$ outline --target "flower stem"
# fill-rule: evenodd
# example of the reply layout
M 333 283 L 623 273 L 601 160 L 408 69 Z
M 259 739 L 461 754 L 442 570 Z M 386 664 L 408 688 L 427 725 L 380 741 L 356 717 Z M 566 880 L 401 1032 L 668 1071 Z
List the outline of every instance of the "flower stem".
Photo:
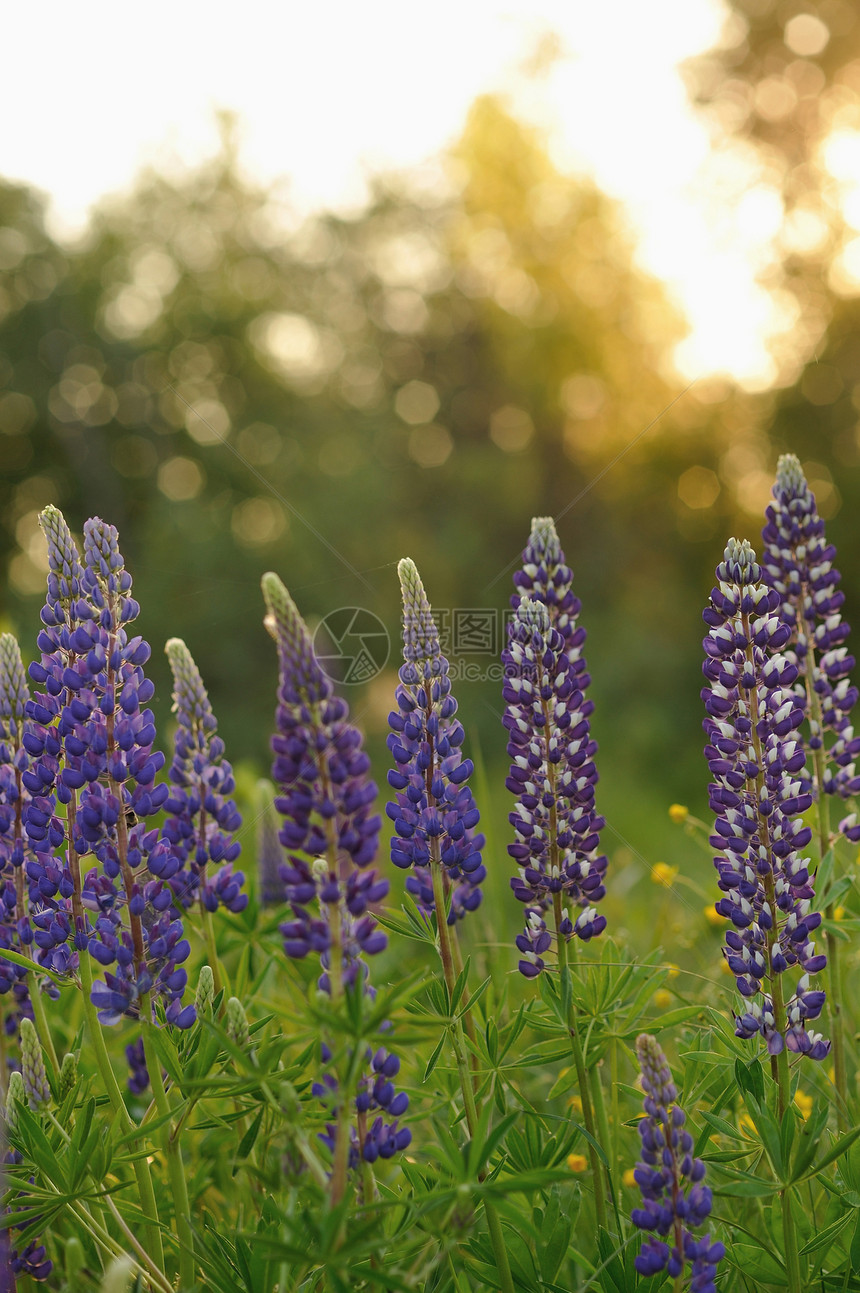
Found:
M 80 954 L 80 964 L 84 1009 L 97 1066 L 107 1095 L 114 1112 L 119 1116 L 126 1131 L 136 1131 L 135 1125 L 126 1107 L 113 1071 L 95 1008 L 91 1001 L 93 979 L 89 953 L 84 949 Z M 165 1265 L 155 1196 L 149 1164 L 146 1158 L 135 1158 L 133 1165 L 139 1191 L 141 1207 L 149 1222 L 148 1231 L 148 1247 L 156 1264 L 161 1270 Z
M 30 1000 L 33 1010 L 35 1023 L 39 1038 L 46 1049 L 55 1074 L 59 1075 L 59 1064 L 46 1014 L 40 986 L 38 980 L 38 967 L 35 968 L 30 987 Z
M 438 836 L 431 840 L 431 868 L 440 952 L 444 975 L 449 994 L 452 998 L 456 980 L 450 933 L 446 918 L 444 881 Z M 470 1139 L 474 1137 L 478 1119 L 472 1076 L 467 1058 L 462 1019 L 455 1015 L 449 1028 L 463 1096 L 466 1121 Z M 489 1200 L 483 1199 L 483 1205 L 491 1243 L 496 1260 L 503 1293 L 514 1293 L 514 1287 L 502 1230 L 498 1215 Z
M 575 1006 L 571 998 L 568 1004 L 568 1016 L 567 1027 L 577 1078 L 585 1126 L 590 1138 L 588 1142 L 588 1154 L 592 1176 L 597 1222 L 603 1228 L 608 1230 L 605 1196 L 606 1187 L 600 1159 L 593 1142 L 597 1140 L 596 1127 L 583 1051 L 580 1039 Z M 561 895 L 557 891 L 553 896 L 559 973 L 563 993 L 565 973 L 569 973 L 567 941 L 560 931 L 562 916 Z
M 164 1085 L 161 1065 L 153 1039 L 152 1007 L 148 993 L 142 993 L 140 997 L 142 1035 L 147 1067 L 159 1116 L 167 1119 L 160 1130 L 171 1184 L 179 1245 L 180 1287 L 192 1287 L 195 1281 L 194 1240 L 190 1220 L 190 1209 L 180 1142 L 171 1120 L 171 1107 Z

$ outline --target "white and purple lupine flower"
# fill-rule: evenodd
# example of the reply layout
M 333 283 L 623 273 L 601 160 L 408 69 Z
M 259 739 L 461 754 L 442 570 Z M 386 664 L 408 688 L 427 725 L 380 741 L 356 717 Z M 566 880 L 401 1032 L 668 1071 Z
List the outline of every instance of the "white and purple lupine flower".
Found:
M 23 741 L 33 761 L 21 778 L 30 795 L 25 824 L 32 855 L 27 865 L 32 903 L 37 897 L 42 909 L 31 914 L 41 963 L 60 973 L 68 971 L 73 953 L 91 955 L 104 970 L 104 980 L 94 982 L 91 997 L 105 1025 L 138 1014 L 143 993 L 163 997 L 167 1022 L 186 1028 L 194 1021 L 194 1008 L 181 1006 L 187 975 L 181 964 L 190 952 L 167 882 L 180 866 L 168 845 L 141 821 L 164 807 L 168 787 L 154 783 L 164 757 L 152 748 L 156 733 L 151 710 L 144 708 L 155 691 L 142 669 L 151 652 L 145 640 L 128 636 L 127 627 L 140 612 L 117 544 L 117 530 L 94 517 L 85 524 L 83 565 L 62 514 L 51 506 L 39 516 L 49 547 L 48 599 L 41 613 L 40 660 L 29 667 L 32 679 L 45 689 L 26 704 L 31 726 Z M 96 864 L 84 875 L 80 864 L 89 855 Z
M 716 816 L 712 846 L 719 851 L 714 860 L 722 894 L 716 910 L 731 922 L 723 952 L 745 1002 L 742 1013 L 736 1016 L 736 1035 L 749 1039 L 761 1033 L 772 1056 L 785 1047 L 821 1061 L 828 1053 L 831 1044 L 806 1026 L 821 1015 L 825 992 L 810 988 L 810 977 L 826 966 L 826 956 L 815 953 L 811 935 L 821 922 L 821 914 L 813 910 L 814 890 L 804 850 L 812 835 L 799 816 L 811 805 L 811 796 L 802 779 L 806 759 L 797 731 L 804 717 L 794 689 L 798 666 L 780 650 L 790 641 L 791 629 L 780 617 L 780 593 L 761 582 L 762 571 L 748 542 L 730 539 L 704 617 L 709 629 L 704 646 L 706 756 L 711 774 L 710 805 Z M 800 972 L 792 995 L 785 991 L 782 977 L 789 970 Z
M 347 703 L 333 694 L 332 683 L 319 667 L 308 630 L 279 576 L 268 572 L 261 581 L 267 610 L 266 627 L 277 644 L 280 670 L 272 776 L 279 792 L 274 804 L 284 820 L 279 837 L 288 859 L 279 866 L 283 893 L 292 908 L 293 919 L 281 925 L 286 954 L 300 960 L 311 954 L 319 957 L 322 970 L 317 986 L 333 998 L 354 985 L 373 998 L 366 957 L 383 951 L 387 940 L 370 908 L 388 893 L 388 882 L 370 867 L 377 854 L 380 819 L 373 811 L 377 790 L 369 775 L 370 764 L 358 729 L 349 723 Z M 382 1049 L 374 1056 L 368 1051 L 371 1074 L 360 1079 L 354 1102 L 355 1125 L 350 1124 L 346 1164 L 353 1169 L 362 1158 L 368 1164 L 404 1149 L 411 1142 L 411 1132 L 397 1123 L 408 1106 L 408 1096 L 396 1093 L 390 1081 L 400 1062 Z M 334 1121 L 319 1138 L 335 1153 L 337 1110 L 341 1099 L 336 1075 L 327 1071 L 312 1091 L 327 1104 Z M 322 1060 L 325 1065 L 333 1058 L 329 1046 L 322 1044 Z M 378 1113 L 369 1129 L 366 1116 Z
M 173 701 L 178 722 L 174 738 L 174 756 L 168 775 L 173 786 L 164 806 L 166 818 L 161 830 L 181 864 L 181 870 L 170 879 L 170 886 L 178 902 L 188 909 L 197 900 L 204 912 L 213 913 L 221 906 L 236 914 L 247 906 L 243 872 L 232 870 L 242 848 L 233 836 L 241 825 L 241 817 L 231 796 L 235 788 L 232 767 L 224 757 L 224 743 L 216 733 L 217 725 L 202 678 L 188 648 L 182 640 L 174 637 L 165 646 L 174 681 Z
M 558 903 L 571 903 L 571 910 L 559 918 L 557 934 L 567 940 L 574 934 L 586 941 L 604 930 L 607 921 L 594 907 L 605 894 L 606 857 L 600 851 L 600 832 L 605 822 L 595 811 L 595 788 L 598 778 L 594 760 L 597 747 L 589 731 L 593 703 L 583 695 L 589 681 L 582 649 L 586 632 L 575 623 L 580 607 L 571 590 L 572 575 L 565 562 L 551 518 L 536 518 L 515 584 L 529 593 L 512 599 L 515 611 L 508 628 L 508 644 L 502 656 L 505 672 L 504 696 L 507 706 L 504 722 L 509 734 L 508 752 L 513 762 L 505 785 L 518 799 L 510 818 L 516 839 L 507 849 L 518 865 L 518 874 L 510 880 L 514 895 L 526 905 L 526 928 L 516 943 L 523 955 L 518 968 L 529 978 L 541 973 L 552 938 L 543 916 Z
M 677 1102 L 677 1092 L 665 1055 L 654 1037 L 644 1033 L 637 1038 L 636 1046 L 642 1077 L 645 1117 L 637 1124 L 641 1141 L 640 1160 L 633 1174 L 642 1194 L 642 1207 L 632 1211 L 631 1218 L 637 1228 L 650 1233 L 635 1260 L 636 1271 L 647 1277 L 665 1270 L 672 1280 L 679 1278 L 690 1263 L 690 1293 L 715 1293 L 716 1266 L 725 1254 L 724 1246 L 707 1235 L 697 1239 L 692 1232 L 705 1224 L 712 1209 L 712 1192 L 703 1182 L 706 1170 L 702 1161 L 692 1156 L 693 1140 L 685 1126 L 686 1116 Z
M 385 809 L 395 828 L 390 851 L 393 863 L 401 869 L 413 868 L 405 884 L 426 916 L 435 908 L 431 866 L 442 865 L 446 897 L 451 896 L 447 922 L 450 926 L 481 904 L 481 884 L 487 875 L 482 859 L 484 836 L 476 831 L 480 817 L 468 782 L 474 764 L 461 753 L 465 730 L 456 718 L 457 703 L 451 692 L 448 660 L 442 655 L 438 631 L 417 568 L 409 558 L 398 563 L 403 603 L 403 661 L 395 694 L 397 709 L 388 716 L 391 729 L 387 742 L 396 766 L 387 775 L 395 795 Z
M 840 614 L 845 594 L 839 589 L 840 573 L 833 565 L 836 548 L 827 543 L 824 524 L 798 458 L 789 454 L 780 457 L 763 535 L 762 580 L 781 594 L 780 615 L 792 633 L 783 653 L 798 667 L 799 676 L 794 688 L 804 709 L 809 727 L 807 744 L 814 760 L 820 760 L 823 791 L 845 799 L 860 793 L 860 778 L 855 771 L 855 761 L 860 755 L 860 737 L 855 737 L 850 712 L 858 697 L 858 690 L 848 679 L 855 660 L 844 646 L 851 630 Z M 860 826 L 854 813 L 840 822 L 840 828 L 852 842 L 860 841 Z

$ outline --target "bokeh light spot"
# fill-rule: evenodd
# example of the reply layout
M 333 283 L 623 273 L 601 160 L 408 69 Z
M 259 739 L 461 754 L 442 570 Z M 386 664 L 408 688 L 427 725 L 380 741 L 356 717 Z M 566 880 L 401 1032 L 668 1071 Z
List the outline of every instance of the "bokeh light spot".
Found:
M 451 435 L 445 428 L 435 424 L 417 427 L 410 433 L 408 447 L 410 457 L 420 466 L 426 468 L 438 467 L 444 464 L 453 450 L 453 441 Z
M 822 52 L 830 39 L 829 29 L 823 21 L 813 14 L 803 13 L 794 16 L 786 24 L 784 31 L 785 44 L 792 52 L 800 57 L 814 57 Z
M 401 419 L 411 425 L 431 422 L 440 407 L 439 395 L 433 386 L 423 381 L 413 380 L 402 386 L 395 396 L 395 411 Z
M 231 516 L 231 530 L 236 539 L 244 546 L 251 548 L 260 547 L 272 543 L 282 536 L 287 527 L 287 520 L 282 509 L 275 500 L 264 497 L 255 497 L 243 501 L 233 508 Z
M 510 453 L 520 452 L 526 448 L 533 437 L 535 428 L 532 419 L 527 411 L 512 405 L 506 405 L 494 412 L 490 419 L 490 437 L 501 450 Z
M 187 501 L 197 496 L 203 487 L 204 477 L 202 470 L 198 464 L 189 458 L 178 456 L 170 459 L 161 465 L 158 472 L 158 487 L 165 497 L 174 502 Z
M 679 499 L 692 510 L 706 509 L 712 507 L 719 496 L 721 487 L 715 472 L 711 469 L 697 465 L 688 469 L 680 476 L 677 487 Z

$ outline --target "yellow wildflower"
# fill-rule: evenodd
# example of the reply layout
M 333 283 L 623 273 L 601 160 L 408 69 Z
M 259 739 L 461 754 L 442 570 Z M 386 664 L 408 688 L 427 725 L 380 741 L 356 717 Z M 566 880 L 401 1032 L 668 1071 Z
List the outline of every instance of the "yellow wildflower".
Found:
M 634 1169 L 627 1169 L 623 1174 L 623 1184 L 628 1187 L 635 1187 L 637 1183 L 635 1179 Z
M 651 873 L 651 879 L 653 883 L 661 885 L 667 888 L 671 888 L 679 869 L 663 862 L 658 862 L 653 867 Z
M 573 1094 L 568 1101 L 568 1106 L 574 1114 L 581 1115 L 583 1111 L 583 1107 L 581 1097 L 577 1094 Z
M 669 962 L 664 965 L 668 972 L 668 977 L 671 979 L 676 978 L 680 972 L 680 967 L 674 963 Z
M 833 915 L 836 921 L 842 921 L 846 915 L 846 910 L 844 906 L 840 905 L 835 907 Z
M 739 1129 L 755 1137 L 756 1131 L 755 1125 L 750 1115 L 745 1112 L 740 1115 L 738 1122 Z
M 794 1102 L 797 1106 L 803 1119 L 806 1120 L 812 1112 L 814 1102 L 812 1096 L 798 1088 L 794 1098 Z
M 586 1157 L 582 1155 L 572 1153 L 567 1158 L 567 1166 L 573 1172 L 581 1173 L 587 1170 L 588 1165 Z
M 689 815 L 689 810 L 686 806 L 676 803 L 669 806 L 669 815 L 672 822 L 678 824 L 683 824 L 687 819 Z
M 722 926 L 725 918 L 717 911 L 715 904 L 708 904 L 703 910 L 705 917 L 709 924 L 720 927 Z
M 666 1009 L 672 1004 L 673 998 L 672 994 L 667 989 L 658 989 L 654 994 L 654 1002 L 656 1007 L 662 1010 Z

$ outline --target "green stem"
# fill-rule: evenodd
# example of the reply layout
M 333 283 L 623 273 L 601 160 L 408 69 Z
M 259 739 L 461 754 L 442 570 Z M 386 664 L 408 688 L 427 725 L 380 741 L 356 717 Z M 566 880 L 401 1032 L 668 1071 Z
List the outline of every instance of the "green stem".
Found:
M 477 1050 L 477 1036 L 475 1024 L 469 1007 L 470 999 L 468 984 L 464 984 L 462 999 L 464 1008 L 463 1017 L 466 1033 L 472 1048 L 469 1055 L 473 1086 L 477 1097 L 480 1082 L 480 1068 Z M 456 925 L 452 929 L 450 940 L 454 967 L 457 978 L 462 974 L 464 967 L 463 957 Z M 446 895 L 449 885 L 445 875 L 445 887 Z
M 195 1281 L 194 1241 L 191 1227 L 189 1200 L 179 1137 L 175 1135 L 171 1119 L 172 1111 L 163 1081 L 161 1063 L 153 1040 L 152 1008 L 148 992 L 140 995 L 142 1036 L 147 1067 L 159 1117 L 167 1119 L 161 1129 L 162 1143 L 170 1178 L 179 1245 L 180 1287 L 190 1289 Z
M 55 1074 L 58 1076 L 60 1067 L 49 1027 L 38 979 L 38 970 L 36 970 L 30 984 L 30 1000 L 33 1010 L 36 1028 L 41 1042 L 46 1049 Z
M 432 875 L 440 955 L 449 996 L 453 997 L 456 978 L 449 928 L 447 924 L 443 873 L 438 836 L 432 840 L 430 869 Z M 450 1031 L 464 1103 L 466 1122 L 471 1140 L 474 1136 L 478 1118 L 473 1080 L 466 1054 L 465 1036 L 461 1017 L 455 1016 L 451 1022 Z M 485 1198 L 483 1204 L 491 1243 L 495 1257 L 503 1293 L 515 1293 L 511 1271 L 500 1221 L 495 1209 Z
M 597 1222 L 603 1228 L 608 1230 L 605 1195 L 607 1188 L 599 1155 L 592 1141 L 597 1141 L 596 1127 L 583 1051 L 579 1035 L 575 1005 L 571 999 L 569 1003 L 567 1029 L 576 1071 L 585 1127 L 591 1139 L 587 1141 L 587 1150 L 592 1176 Z M 565 937 L 559 932 L 562 919 L 561 895 L 557 891 L 553 896 L 560 984 L 560 990 L 564 992 L 564 978 L 569 971 L 568 962 L 568 949 Z
M 112 1109 L 119 1117 L 126 1132 L 137 1130 L 123 1100 L 111 1063 L 95 1008 L 91 1001 L 93 979 L 91 961 L 87 950 L 80 953 L 80 972 L 83 990 L 84 1010 L 97 1066 Z M 135 1157 L 133 1164 L 142 1210 L 149 1221 L 148 1232 L 148 1246 L 156 1265 L 163 1270 L 164 1258 L 156 1201 L 149 1164 L 144 1157 Z
M 202 921 L 204 937 L 209 963 L 212 970 L 215 996 L 222 990 L 226 976 L 222 975 L 222 966 L 218 957 L 216 936 L 211 912 L 204 907 L 201 900 Z

